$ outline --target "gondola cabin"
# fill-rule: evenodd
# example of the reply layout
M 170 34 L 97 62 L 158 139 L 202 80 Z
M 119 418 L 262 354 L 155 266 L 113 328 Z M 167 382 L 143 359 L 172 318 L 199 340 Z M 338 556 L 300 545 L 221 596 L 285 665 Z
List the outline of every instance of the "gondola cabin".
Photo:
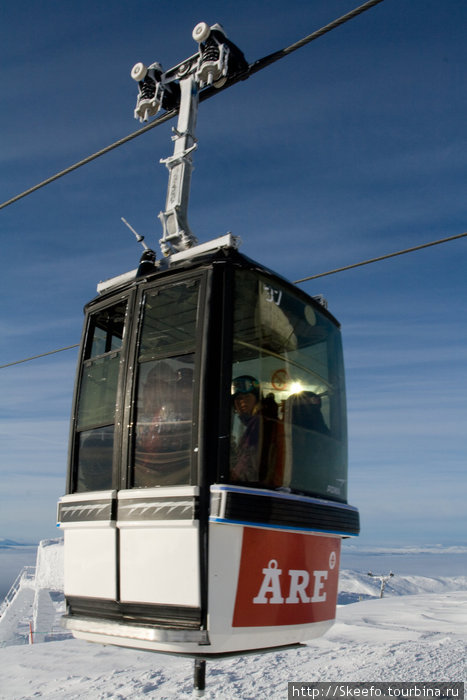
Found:
M 239 253 L 234 237 L 230 236 L 172 255 L 153 267 L 101 284 L 99 296 L 87 305 L 77 377 L 71 430 L 67 494 L 60 499 L 58 516 L 65 540 L 66 627 L 82 639 L 151 650 L 205 656 L 290 645 L 321 635 L 334 622 L 336 605 L 341 538 L 358 534 L 358 511 L 347 503 L 347 453 L 344 378 L 339 324 L 323 305 L 277 275 Z
M 135 115 L 143 120 L 163 109 L 178 111 L 178 124 L 174 132 L 174 155 L 165 161 L 170 172 L 165 211 L 160 216 L 164 231 L 161 262 L 147 246 L 137 270 L 98 286 L 98 296 L 87 305 L 74 397 L 66 495 L 59 501 L 58 518 L 65 540 L 65 625 L 77 637 L 91 641 L 195 656 L 196 688 L 203 688 L 205 657 L 294 645 L 322 634 L 335 618 L 341 538 L 358 534 L 358 511 L 347 503 L 347 450 L 344 378 L 339 324 L 322 304 L 272 272 L 239 253 L 237 241 L 231 234 L 198 246 L 186 220 L 199 89 L 210 91 L 247 74 L 248 63 L 219 25 L 199 24 L 192 30 L 199 52 L 165 73 L 157 62 L 147 68 L 139 62 L 131 72 L 140 87 Z

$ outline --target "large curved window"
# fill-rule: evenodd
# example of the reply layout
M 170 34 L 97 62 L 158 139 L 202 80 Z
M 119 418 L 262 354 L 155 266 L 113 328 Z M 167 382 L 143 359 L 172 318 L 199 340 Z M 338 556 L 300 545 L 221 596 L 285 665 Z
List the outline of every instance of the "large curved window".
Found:
M 287 287 L 260 274 L 242 270 L 236 272 L 235 285 L 234 337 L 232 379 L 232 414 L 230 480 L 272 488 L 289 488 L 295 491 L 345 502 L 347 493 L 347 460 L 344 382 L 340 333 L 335 323 L 299 293 L 293 294 Z

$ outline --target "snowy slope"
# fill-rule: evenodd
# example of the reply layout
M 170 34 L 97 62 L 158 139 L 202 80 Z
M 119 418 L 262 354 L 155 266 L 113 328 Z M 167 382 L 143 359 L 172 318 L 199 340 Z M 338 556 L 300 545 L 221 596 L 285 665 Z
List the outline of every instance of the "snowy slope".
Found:
M 287 681 L 466 681 L 467 605 L 467 590 L 453 592 L 392 596 L 360 602 L 338 608 L 338 622 L 327 635 L 298 650 L 212 661 L 208 663 L 206 699 L 256 700 L 260 698 L 283 699 L 287 697 Z M 106 698 L 140 700 L 151 698 L 189 698 L 192 692 L 192 664 L 190 660 L 130 650 L 97 646 L 74 640 L 28 646 L 17 646 L 0 649 L 0 699 L 11 700 L 42 697 L 48 700 L 98 700 Z

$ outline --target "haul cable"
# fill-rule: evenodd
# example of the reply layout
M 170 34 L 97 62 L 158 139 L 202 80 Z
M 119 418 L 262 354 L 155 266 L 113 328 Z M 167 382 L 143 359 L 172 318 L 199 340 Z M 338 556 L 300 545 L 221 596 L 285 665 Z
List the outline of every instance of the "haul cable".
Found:
M 467 236 L 467 232 L 463 232 L 449 237 L 411 247 L 407 249 L 402 250 L 349 265 L 329 271 L 305 277 L 294 281 L 293 284 L 299 284 L 311 280 L 345 271 L 405 254 L 413 252 L 444 243 L 462 238 Z M 0 369 L 26 362 L 57 353 L 76 348 L 80 345 L 76 344 L 62 348 L 28 358 L 0 365 Z
M 249 65 L 245 71 L 231 77 L 222 88 L 209 87 L 201 91 L 199 97 L 200 102 L 207 99 L 240 81 L 248 79 L 252 75 L 256 73 L 320 37 L 370 9 L 384 0 L 370 0 L 360 6 L 338 18 L 325 26 L 291 45 L 262 58 Z M 174 109 L 164 113 L 149 124 L 70 166 L 17 195 L 0 204 L 0 210 L 35 192 L 43 187 L 89 163 L 136 138 L 176 116 L 178 109 Z

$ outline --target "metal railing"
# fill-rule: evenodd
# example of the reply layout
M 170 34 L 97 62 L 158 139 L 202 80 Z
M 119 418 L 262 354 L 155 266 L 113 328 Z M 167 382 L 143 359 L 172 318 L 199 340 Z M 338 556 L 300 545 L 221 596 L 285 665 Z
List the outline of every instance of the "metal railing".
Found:
M 13 583 L 4 599 L 0 605 L 0 619 L 6 610 L 12 602 L 24 582 L 34 582 L 36 570 L 36 566 L 24 566 L 21 570 Z

